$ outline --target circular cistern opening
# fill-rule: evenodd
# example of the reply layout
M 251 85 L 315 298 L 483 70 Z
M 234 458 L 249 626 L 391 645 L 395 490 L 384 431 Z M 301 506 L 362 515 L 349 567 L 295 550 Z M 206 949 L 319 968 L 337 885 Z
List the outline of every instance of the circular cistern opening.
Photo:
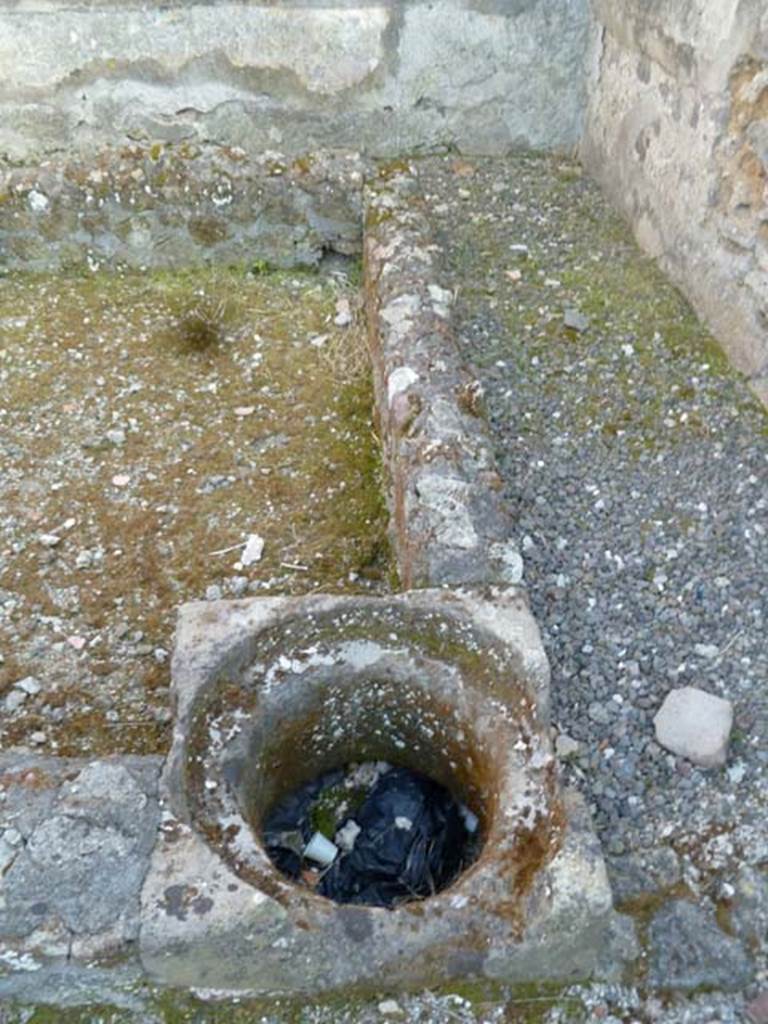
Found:
M 278 680 L 259 665 L 238 682 L 210 689 L 197 721 L 188 769 L 197 825 L 240 875 L 283 900 L 292 891 L 337 902 L 394 908 L 410 901 L 428 899 L 455 883 L 480 855 L 494 831 L 507 735 L 498 725 L 498 707 L 471 686 L 463 684 L 451 666 L 398 653 L 362 667 L 337 657 L 313 656 L 313 664 L 288 668 Z
M 481 842 L 478 816 L 441 784 L 418 771 L 386 761 L 352 762 L 319 775 L 280 798 L 265 816 L 262 835 L 265 848 L 276 867 L 287 877 L 336 902 L 392 908 L 413 900 L 426 899 L 450 885 L 476 857 Z

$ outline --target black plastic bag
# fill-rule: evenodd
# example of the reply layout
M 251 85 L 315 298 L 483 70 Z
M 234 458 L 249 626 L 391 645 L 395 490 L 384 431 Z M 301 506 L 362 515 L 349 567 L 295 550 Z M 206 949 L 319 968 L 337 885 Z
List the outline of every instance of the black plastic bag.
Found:
M 409 900 L 428 897 L 446 886 L 472 858 L 473 836 L 468 832 L 461 809 L 449 792 L 431 779 L 404 768 L 392 768 L 378 777 L 355 810 L 336 822 L 337 830 L 353 820 L 359 829 L 351 851 L 340 853 L 330 867 L 318 876 L 316 891 L 337 902 L 392 907 Z M 298 879 L 307 865 L 302 852 L 315 831 L 311 823 L 312 808 L 325 791 L 344 782 L 344 771 L 333 771 L 324 775 L 291 794 L 271 811 L 265 823 L 264 837 L 269 855 L 278 868 L 290 877 Z
M 339 857 L 321 879 L 316 891 L 340 903 L 353 903 L 389 907 L 408 900 L 430 896 L 444 887 L 457 875 L 463 864 L 468 835 L 457 803 L 444 788 L 428 778 L 402 768 L 395 768 L 379 778 L 354 818 L 361 830 L 351 851 Z

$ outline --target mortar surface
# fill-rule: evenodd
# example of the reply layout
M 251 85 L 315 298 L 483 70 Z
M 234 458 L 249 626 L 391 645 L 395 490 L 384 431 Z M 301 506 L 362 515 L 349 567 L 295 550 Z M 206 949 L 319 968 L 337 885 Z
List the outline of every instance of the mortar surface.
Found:
M 166 745 L 168 726 L 168 659 L 176 606 L 188 598 L 331 590 L 371 592 L 385 585 L 384 513 L 377 476 L 368 366 L 357 318 L 343 328 L 334 324 L 339 301 L 355 311 L 355 290 L 346 279 L 307 274 L 248 276 L 240 272 L 200 271 L 186 274 L 124 274 L 53 278 L 13 275 L 0 281 L 0 375 L 3 391 L 0 413 L 2 515 L 0 522 L 0 701 L 4 702 L 0 739 L 6 749 L 19 744 L 62 755 L 161 751 Z M 262 560 L 245 567 L 239 560 L 249 533 L 265 539 Z M 31 693 L 14 685 L 32 676 Z

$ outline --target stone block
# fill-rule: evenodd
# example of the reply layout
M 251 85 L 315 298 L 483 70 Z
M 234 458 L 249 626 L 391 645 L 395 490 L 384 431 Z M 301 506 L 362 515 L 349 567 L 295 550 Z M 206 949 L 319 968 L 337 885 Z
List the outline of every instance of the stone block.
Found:
M 157 798 L 158 758 L 115 758 L 90 761 L 50 758 L 6 758 L 0 759 L 0 790 L 3 794 L 3 838 L 10 851 L 0 882 L 0 970 L 38 970 L 48 962 L 123 953 L 139 932 L 139 893 L 154 843 L 160 815 Z
M 654 719 L 656 740 L 662 747 L 703 767 L 717 767 L 725 764 L 734 711 L 730 702 L 694 687 L 683 687 L 670 691 Z
M 192 604 L 181 608 L 172 670 L 177 709 L 173 745 L 161 782 L 167 814 L 144 886 L 140 951 L 145 969 L 155 982 L 228 992 L 314 993 L 365 988 L 386 978 L 391 989 L 431 985 L 469 977 L 509 981 L 567 980 L 590 975 L 608 939 L 613 910 L 603 860 L 583 803 L 575 793 L 559 790 L 547 723 L 547 666 L 537 632 L 520 590 L 419 591 L 378 598 L 316 596 Z M 267 857 L 260 836 L 260 822 L 276 798 L 324 771 L 351 761 L 381 759 L 412 767 L 442 782 L 480 818 L 483 842 L 479 857 L 447 890 L 392 910 L 334 903 L 282 876 Z

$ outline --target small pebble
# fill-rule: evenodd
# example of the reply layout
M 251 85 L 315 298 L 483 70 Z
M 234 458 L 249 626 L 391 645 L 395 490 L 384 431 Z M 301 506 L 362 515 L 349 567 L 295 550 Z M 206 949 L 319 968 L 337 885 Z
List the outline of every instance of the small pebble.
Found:
M 27 693 L 22 690 L 14 689 L 4 697 L 4 707 L 9 712 L 17 711 L 23 705 L 27 698 Z
M 383 1016 L 399 1016 L 403 1014 L 403 1011 L 399 1004 L 394 1000 L 390 999 L 391 1000 L 385 1000 L 379 1003 L 378 1006 L 379 1013 Z
M 42 684 L 33 676 L 28 676 L 14 683 L 14 687 L 23 691 L 28 695 L 33 696 L 39 693 L 42 688 Z
M 568 760 L 576 757 L 581 752 L 581 744 L 576 740 L 565 733 L 559 733 L 556 738 L 555 743 L 555 752 L 558 758 L 562 760 Z

